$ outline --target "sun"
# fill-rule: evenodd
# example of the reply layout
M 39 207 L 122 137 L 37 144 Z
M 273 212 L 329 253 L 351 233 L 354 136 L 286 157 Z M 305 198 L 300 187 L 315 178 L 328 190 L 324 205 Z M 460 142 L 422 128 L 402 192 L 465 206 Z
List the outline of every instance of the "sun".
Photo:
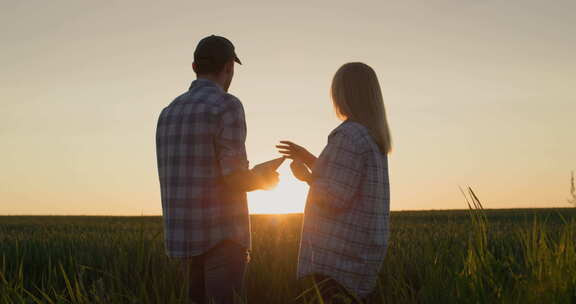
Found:
M 290 171 L 289 165 L 290 161 L 286 161 L 278 170 L 280 177 L 280 181 L 276 188 L 268 191 L 255 191 L 248 193 L 248 203 L 250 214 L 275 214 L 296 213 L 300 213 L 304 211 L 305 201 L 309 185 L 296 179 Z

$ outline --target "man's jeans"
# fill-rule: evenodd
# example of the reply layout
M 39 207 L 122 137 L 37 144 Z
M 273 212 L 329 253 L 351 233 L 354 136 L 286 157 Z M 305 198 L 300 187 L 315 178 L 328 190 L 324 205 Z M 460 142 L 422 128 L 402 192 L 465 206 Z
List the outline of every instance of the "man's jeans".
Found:
M 229 304 L 236 303 L 236 300 L 241 298 L 243 293 L 244 277 L 249 257 L 247 249 L 234 242 L 226 240 L 220 243 L 202 255 L 183 260 L 183 266 L 182 270 L 189 275 L 189 295 L 192 303 L 203 304 L 207 303 L 222 304 Z

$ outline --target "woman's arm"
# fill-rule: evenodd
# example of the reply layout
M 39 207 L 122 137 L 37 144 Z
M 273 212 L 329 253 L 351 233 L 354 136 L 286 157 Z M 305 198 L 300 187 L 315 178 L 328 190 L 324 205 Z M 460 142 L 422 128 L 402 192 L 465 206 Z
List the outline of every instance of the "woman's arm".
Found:
M 310 184 L 312 180 L 312 175 L 309 168 L 302 162 L 297 160 L 293 160 L 290 166 L 290 167 L 293 174 L 298 180 L 308 183 L 310 186 Z
M 343 209 L 349 207 L 355 195 L 359 192 L 362 182 L 365 163 L 361 147 L 353 140 L 352 135 L 345 134 L 344 132 L 337 132 L 329 137 L 328 144 L 317 161 L 312 174 L 310 185 L 311 185 L 309 194 L 313 202 L 326 207 L 338 209 Z
M 286 157 L 293 160 L 302 162 L 311 169 L 313 167 L 317 157 L 315 156 L 303 147 L 296 144 L 290 141 L 280 141 L 280 144 L 276 146 L 281 154 Z

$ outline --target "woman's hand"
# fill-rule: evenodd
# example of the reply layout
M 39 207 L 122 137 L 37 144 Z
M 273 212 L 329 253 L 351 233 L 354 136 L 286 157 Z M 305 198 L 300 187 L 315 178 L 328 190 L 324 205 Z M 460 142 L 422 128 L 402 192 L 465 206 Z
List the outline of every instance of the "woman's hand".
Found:
M 316 157 L 303 147 L 300 146 L 290 141 L 280 141 L 280 144 L 276 146 L 281 154 L 285 157 L 293 160 L 302 162 L 310 168 L 312 168 L 316 159 Z
M 292 172 L 295 177 L 300 180 L 309 183 L 311 182 L 311 173 L 307 166 L 302 162 L 298 160 L 293 160 L 290 166 Z

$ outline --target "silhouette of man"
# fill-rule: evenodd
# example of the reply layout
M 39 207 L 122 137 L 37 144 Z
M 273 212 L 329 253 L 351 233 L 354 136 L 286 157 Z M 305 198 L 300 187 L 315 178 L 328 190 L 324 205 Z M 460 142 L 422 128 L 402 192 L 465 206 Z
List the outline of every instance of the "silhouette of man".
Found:
M 274 168 L 259 167 L 249 170 L 245 146 L 246 132 L 245 116 L 242 104 L 238 98 L 227 92 L 233 78 L 235 62 L 241 64 L 230 41 L 223 37 L 210 35 L 199 42 L 194 53 L 193 69 L 197 77 L 192 83 L 188 91 L 174 99 L 160 114 L 156 132 L 156 147 L 163 213 L 165 245 L 167 256 L 182 260 L 182 271 L 187 274 L 190 281 L 189 294 L 192 301 L 198 303 L 234 303 L 241 292 L 251 244 L 246 192 L 258 189 L 266 189 L 278 183 L 278 174 Z

